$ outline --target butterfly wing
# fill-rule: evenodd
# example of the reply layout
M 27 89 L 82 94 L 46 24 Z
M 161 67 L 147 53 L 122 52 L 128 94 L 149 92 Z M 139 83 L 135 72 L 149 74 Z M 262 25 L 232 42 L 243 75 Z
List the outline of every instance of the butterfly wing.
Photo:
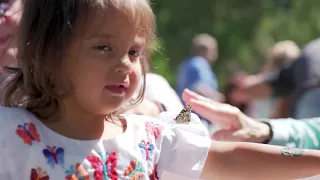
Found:
M 152 180 L 159 180 L 160 178 L 158 176 L 157 168 L 157 164 L 156 164 L 153 170 L 152 174 L 150 174 L 149 179 Z
M 186 107 L 182 109 L 182 110 L 179 114 L 175 119 L 176 123 L 178 124 L 189 123 L 191 120 L 191 109 L 192 109 L 190 105 L 187 105 Z
M 110 153 L 106 161 L 106 165 L 109 170 L 108 171 L 108 175 L 110 179 L 111 177 L 111 180 L 118 180 L 118 174 L 116 169 L 118 157 L 117 159 L 117 153 L 115 152 L 111 152 L 113 153 Z
M 129 165 L 125 170 L 125 171 L 124 175 L 127 176 L 128 176 L 134 171 L 137 166 L 137 165 L 136 161 L 134 161 L 132 160 Z
M 56 156 L 59 164 L 63 167 L 64 167 L 64 149 L 62 148 L 58 148 L 56 151 Z
M 82 165 L 79 163 L 78 162 L 75 166 L 75 169 L 77 173 L 81 176 L 83 180 L 90 180 L 90 176 L 89 175 Z
M 146 159 L 147 156 L 146 151 L 146 147 L 145 143 L 142 142 L 138 144 L 142 154 L 143 159 Z
M 65 179 L 66 180 L 80 180 L 77 176 L 73 174 L 70 174 L 66 176 Z
M 18 127 L 17 131 L 16 129 L 16 133 L 22 140 L 23 138 L 24 143 L 30 145 L 31 147 L 32 143 L 32 139 L 31 138 L 26 131 L 27 130 L 21 129 L 23 128 Z
M 31 169 L 31 174 L 30 179 L 33 180 L 37 180 L 38 176 L 38 174 L 36 170 L 37 169 Z
M 29 123 L 28 128 L 29 133 L 31 134 L 35 141 L 40 142 L 40 137 L 37 130 L 35 125 L 33 123 Z
M 47 160 L 49 165 L 53 168 L 55 164 L 54 156 L 53 155 L 48 149 L 44 149 L 43 152 L 43 153 Z
M 148 147 L 148 151 L 153 152 L 154 148 L 154 145 L 152 144 L 151 143 Z
M 147 134 L 151 134 L 152 132 L 152 131 L 154 124 L 151 122 L 145 122 L 146 130 Z
M 104 179 L 104 175 L 103 166 L 102 162 L 99 157 L 91 155 L 87 157 L 87 159 L 90 163 L 93 168 L 95 169 L 94 172 L 94 178 L 97 180 L 102 180 Z
M 164 127 L 158 124 L 156 124 L 155 126 L 154 124 L 153 130 L 152 130 L 155 137 L 156 140 L 160 134 L 164 128 L 162 128 Z

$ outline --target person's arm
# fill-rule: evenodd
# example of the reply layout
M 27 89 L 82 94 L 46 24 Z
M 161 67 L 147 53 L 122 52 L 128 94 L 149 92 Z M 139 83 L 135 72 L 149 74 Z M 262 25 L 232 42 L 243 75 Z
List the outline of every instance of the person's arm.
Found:
M 223 102 L 225 100 L 225 96 L 221 93 L 213 89 L 206 84 L 204 83 L 199 83 L 193 87 L 194 91 L 203 96 L 219 102 Z
M 289 64 L 284 64 L 277 70 L 273 72 L 269 73 L 255 75 L 249 76 L 240 82 L 240 91 L 243 93 L 249 94 L 254 98 L 260 98 L 267 97 L 272 95 L 277 96 L 281 96 L 286 95 L 291 92 L 294 87 L 293 76 L 294 78 L 294 69 L 296 68 L 298 60 Z M 299 58 L 302 59 L 303 57 Z
M 212 71 L 211 68 L 206 66 L 206 64 L 199 63 L 197 64 L 194 63 L 190 65 L 190 76 L 190 82 L 192 82 L 192 86 L 191 89 L 203 96 L 219 102 L 223 102 L 225 98 L 223 94 L 219 92 L 218 91 L 218 85 L 215 74 Z M 214 85 L 215 87 L 210 86 L 209 83 Z M 207 82 L 211 80 L 213 82 Z M 209 73 L 209 72 L 211 72 L 213 73 Z
M 269 179 L 284 180 L 308 177 L 320 174 L 320 151 L 310 150 L 303 150 L 301 155 L 301 150 L 296 150 L 297 156 L 287 156 L 286 154 L 291 153 L 282 147 L 250 143 L 234 143 L 213 141 L 201 176 L 202 179 L 244 180 L 271 180 Z
M 292 119 L 272 120 L 265 121 L 269 123 L 272 131 L 272 136 L 268 144 L 284 146 L 297 147 L 309 149 L 316 149 L 320 150 L 320 118 L 313 118 L 311 119 L 296 120 Z
M 261 98 L 268 97 L 272 95 L 272 89 L 270 85 L 266 81 L 266 76 L 262 75 L 253 75 L 246 77 L 240 84 L 240 90 L 241 92 L 249 95 L 253 98 Z
M 245 115 L 238 109 L 232 106 L 215 102 L 201 96 L 193 92 L 186 90 L 183 95 L 184 101 L 192 106 L 194 111 L 219 126 L 221 126 L 219 130 L 214 132 L 212 139 L 223 141 L 240 141 L 260 143 L 268 143 L 274 145 L 297 147 L 309 149 L 316 149 L 320 150 L 320 118 L 305 119 L 299 120 L 289 119 L 267 120 L 261 120 L 265 122 L 255 120 Z

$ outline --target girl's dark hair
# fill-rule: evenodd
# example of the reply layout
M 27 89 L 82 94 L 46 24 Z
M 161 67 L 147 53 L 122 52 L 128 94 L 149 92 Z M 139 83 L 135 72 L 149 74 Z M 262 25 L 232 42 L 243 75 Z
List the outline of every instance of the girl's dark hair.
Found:
M 24 0 L 22 8 L 23 9 L 22 16 L 17 36 L 18 42 L 17 67 L 6 67 L 7 72 L 12 75 L 5 85 L 3 93 L 3 105 L 9 107 L 23 107 L 30 111 L 42 119 L 54 118 L 57 115 L 61 115 L 60 100 L 69 94 L 70 88 L 67 82 L 63 82 L 62 59 L 71 40 L 77 28 L 88 20 L 89 22 L 91 15 L 99 11 L 106 11 L 109 5 L 116 8 L 127 14 L 128 18 L 132 18 L 132 22 L 136 22 L 137 27 L 141 28 L 145 34 L 147 46 L 150 46 L 155 34 L 155 27 L 154 16 L 148 0 L 131 1 L 123 0 L 28 0 Z M 138 98 L 134 100 L 133 104 L 140 102 L 143 98 L 144 88 L 142 88 Z M 144 58 L 148 58 L 150 50 L 146 50 Z M 145 74 L 143 69 L 143 75 Z

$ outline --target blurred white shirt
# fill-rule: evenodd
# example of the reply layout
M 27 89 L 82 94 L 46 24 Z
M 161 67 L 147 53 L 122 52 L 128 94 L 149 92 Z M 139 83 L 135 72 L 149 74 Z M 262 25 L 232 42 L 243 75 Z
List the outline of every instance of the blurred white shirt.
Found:
M 183 109 L 183 105 L 179 97 L 175 91 L 170 85 L 166 79 L 161 76 L 157 74 L 151 73 L 147 73 L 146 76 L 146 83 L 145 98 L 150 100 L 152 101 L 156 101 L 164 105 L 167 111 L 179 112 Z

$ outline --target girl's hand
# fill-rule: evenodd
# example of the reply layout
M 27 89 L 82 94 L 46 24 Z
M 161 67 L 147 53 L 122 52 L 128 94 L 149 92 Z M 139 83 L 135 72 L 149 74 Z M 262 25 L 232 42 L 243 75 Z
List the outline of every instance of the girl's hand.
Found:
M 212 139 L 216 140 L 225 141 L 238 141 L 253 142 L 257 142 L 261 143 L 271 138 L 271 132 L 269 127 L 267 124 L 260 122 L 254 120 L 244 114 L 237 108 L 227 104 L 218 103 L 189 90 L 185 90 L 182 97 L 186 104 L 191 105 L 194 111 L 205 118 L 209 120 L 216 125 L 218 125 L 221 129 L 217 131 L 213 134 Z

